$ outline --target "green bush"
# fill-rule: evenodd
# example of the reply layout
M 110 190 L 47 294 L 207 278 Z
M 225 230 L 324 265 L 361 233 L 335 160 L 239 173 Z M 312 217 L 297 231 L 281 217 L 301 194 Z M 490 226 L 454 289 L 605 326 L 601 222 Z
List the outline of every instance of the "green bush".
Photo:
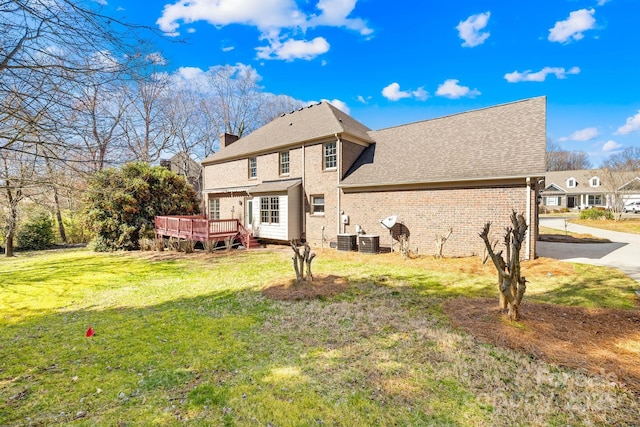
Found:
M 62 210 L 62 221 L 65 229 L 66 243 L 70 244 L 87 243 L 91 240 L 91 231 L 89 230 L 81 213 L 73 210 Z M 56 228 L 56 237 L 59 241 L 60 239 L 57 225 Z
M 600 209 L 595 209 L 585 209 L 580 212 L 580 219 L 603 220 L 613 220 L 614 217 L 611 211 Z
M 53 221 L 48 213 L 43 212 L 39 212 L 29 218 L 25 222 L 16 233 L 17 246 L 21 249 L 26 250 L 38 250 L 45 249 L 51 246 L 54 240 Z
M 199 213 L 199 198 L 193 189 L 183 178 L 163 167 L 150 165 L 142 162 L 125 164 L 121 169 L 110 168 L 99 172 L 91 179 L 86 195 L 86 206 L 85 213 L 87 221 L 96 237 L 93 247 L 96 251 L 128 250 L 139 249 L 140 238 L 154 238 L 154 218 L 158 215 L 190 215 Z

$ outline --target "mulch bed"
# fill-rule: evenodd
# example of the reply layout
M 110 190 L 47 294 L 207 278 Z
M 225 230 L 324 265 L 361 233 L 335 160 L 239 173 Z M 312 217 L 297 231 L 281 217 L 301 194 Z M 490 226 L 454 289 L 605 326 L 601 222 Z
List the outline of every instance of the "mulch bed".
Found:
M 461 328 L 481 341 L 527 353 L 547 362 L 573 368 L 584 369 L 597 374 L 602 374 L 636 393 L 640 393 L 640 310 L 591 309 L 529 302 L 521 306 L 521 319 L 518 323 L 509 321 L 499 308 L 497 299 L 481 299 L 459 298 L 446 302 L 445 310 L 454 326 Z
M 577 236 L 557 234 L 541 234 L 537 237 L 539 241 L 547 242 L 564 243 L 611 243 L 610 239 L 599 238 L 591 236 Z
M 281 281 L 267 285 L 262 291 L 263 295 L 271 299 L 287 301 L 294 301 L 307 300 L 316 298 L 329 297 L 343 292 L 348 286 L 348 280 L 342 277 L 330 275 L 328 276 L 318 276 L 314 278 L 312 283 L 305 282 L 296 284 L 294 279 L 289 280 L 284 283 Z

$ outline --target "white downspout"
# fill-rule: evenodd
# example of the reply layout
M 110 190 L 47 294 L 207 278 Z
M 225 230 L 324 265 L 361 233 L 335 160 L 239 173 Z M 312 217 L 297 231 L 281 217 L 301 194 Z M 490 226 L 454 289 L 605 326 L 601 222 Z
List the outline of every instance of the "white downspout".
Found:
M 337 167 L 337 179 L 336 183 L 337 199 L 337 234 L 341 234 L 341 227 L 342 223 L 341 216 L 341 195 L 339 186 L 341 177 L 342 166 L 341 145 L 341 141 L 337 133 L 334 134 L 336 141 L 336 145 Z
M 530 261 L 531 246 L 530 242 L 531 238 L 531 193 L 531 178 L 527 176 L 526 181 L 527 186 L 526 197 L 526 203 L 527 217 L 526 221 L 528 226 L 527 230 L 526 241 L 526 259 Z
M 302 219 L 301 217 L 302 224 L 302 228 L 301 232 L 306 236 L 306 209 L 305 211 L 306 205 L 306 198 L 305 175 L 305 145 L 303 142 L 302 147 L 302 156 L 301 154 L 302 162 L 302 170 L 301 174 L 302 178 L 302 186 L 301 205 L 301 209 Z

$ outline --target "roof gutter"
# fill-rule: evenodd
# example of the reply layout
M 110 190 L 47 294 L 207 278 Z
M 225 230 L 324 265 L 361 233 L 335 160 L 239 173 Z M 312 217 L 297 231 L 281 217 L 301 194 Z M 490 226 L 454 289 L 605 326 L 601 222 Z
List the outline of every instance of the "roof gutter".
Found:
M 500 181 L 528 179 L 544 177 L 544 173 L 542 172 L 538 175 L 527 175 L 505 176 L 465 178 L 461 178 L 453 180 L 445 178 L 428 181 L 418 181 L 396 182 L 391 183 L 389 182 L 378 182 L 362 184 L 349 184 L 339 183 L 338 186 L 345 189 L 354 188 L 381 187 L 413 186 L 429 184 L 449 184 L 469 182 L 475 182 L 479 183 L 489 181 Z

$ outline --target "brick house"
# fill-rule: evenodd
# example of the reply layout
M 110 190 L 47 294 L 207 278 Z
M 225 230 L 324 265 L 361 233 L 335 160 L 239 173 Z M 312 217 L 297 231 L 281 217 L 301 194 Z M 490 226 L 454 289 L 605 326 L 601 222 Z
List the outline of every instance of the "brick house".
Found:
M 531 228 L 524 250 L 525 258 L 534 258 L 537 233 L 537 197 L 545 169 L 546 121 L 546 98 L 539 97 L 502 105 L 374 131 L 327 103 L 323 102 L 285 114 L 250 134 L 241 138 L 226 134 L 221 137 L 221 149 L 203 161 L 203 191 L 209 219 L 237 219 L 259 239 L 282 241 L 301 238 L 316 247 L 331 247 L 340 236 L 353 233 L 379 236 L 380 247 L 393 247 L 400 234 L 408 238 L 410 248 L 424 254 L 435 254 L 435 238 L 450 228 L 454 231 L 444 247 L 446 256 L 465 256 L 483 253 L 483 244 L 478 235 L 486 221 L 491 221 L 493 233 L 500 238 L 504 227 L 508 226 L 511 209 L 524 214 Z M 381 224 L 381 220 L 393 216 L 397 222 L 390 230 Z

